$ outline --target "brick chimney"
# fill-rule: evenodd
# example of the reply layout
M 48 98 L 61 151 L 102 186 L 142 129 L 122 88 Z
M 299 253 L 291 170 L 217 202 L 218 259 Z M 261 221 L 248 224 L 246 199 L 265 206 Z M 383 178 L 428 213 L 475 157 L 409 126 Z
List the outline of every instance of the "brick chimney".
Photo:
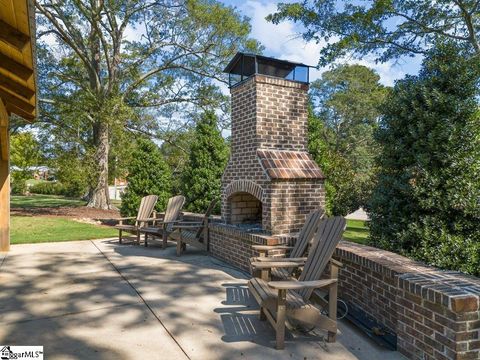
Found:
M 258 224 L 265 231 L 273 235 L 287 234 L 297 232 L 302 226 L 307 214 L 313 210 L 324 207 L 325 198 L 323 174 L 307 152 L 308 66 L 255 55 L 238 53 L 225 70 L 230 76 L 232 111 L 232 146 L 231 157 L 222 177 L 222 217 L 228 224 Z

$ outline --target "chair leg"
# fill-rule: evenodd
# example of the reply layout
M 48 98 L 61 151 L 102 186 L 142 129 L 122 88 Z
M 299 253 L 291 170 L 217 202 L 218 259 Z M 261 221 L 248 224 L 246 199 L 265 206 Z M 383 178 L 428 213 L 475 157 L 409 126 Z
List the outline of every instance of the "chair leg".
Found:
M 166 230 L 164 228 L 162 236 L 163 240 L 162 245 L 162 249 L 166 249 L 167 245 L 167 241 L 168 235 Z
M 265 313 L 265 311 L 263 307 L 260 307 L 259 320 L 261 321 L 265 321 L 267 319 Z
M 144 242 L 144 246 L 147 247 L 148 247 L 148 235 L 149 234 L 145 233 Z
M 286 308 L 286 290 L 280 289 L 278 292 L 277 315 L 276 313 L 276 349 L 280 350 L 285 348 L 285 344 L 284 346 L 285 332 Z
M 122 244 L 122 230 L 119 230 L 119 243 Z
M 266 281 L 270 281 L 270 270 L 268 269 L 261 269 L 260 273 L 261 275 L 260 274 L 261 279 Z
M 329 318 L 336 323 L 337 319 L 337 307 L 338 287 L 338 283 L 335 283 L 330 286 L 329 291 L 329 297 L 328 310 Z M 331 266 L 331 278 L 338 279 L 338 267 L 335 266 Z M 336 332 L 328 331 L 328 342 L 336 342 Z
M 182 242 L 179 238 L 177 241 L 176 248 L 176 254 L 177 256 L 181 256 L 182 250 Z

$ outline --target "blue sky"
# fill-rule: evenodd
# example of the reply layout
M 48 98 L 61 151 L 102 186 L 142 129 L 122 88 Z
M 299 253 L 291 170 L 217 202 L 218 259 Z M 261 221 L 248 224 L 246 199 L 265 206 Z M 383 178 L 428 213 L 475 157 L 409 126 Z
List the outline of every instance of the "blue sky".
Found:
M 251 35 L 262 43 L 265 48 L 264 54 L 270 56 L 292 61 L 296 61 L 316 66 L 318 62 L 320 49 L 326 44 L 312 42 L 306 43 L 300 36 L 301 29 L 300 25 L 287 21 L 277 25 L 272 24 L 266 21 L 265 17 L 276 10 L 276 4 L 280 2 L 288 2 L 288 0 L 221 0 L 226 4 L 236 7 L 239 12 L 251 19 L 252 31 Z M 383 84 L 391 86 L 395 80 L 403 78 L 407 74 L 417 74 L 420 63 L 420 59 L 407 58 L 396 63 L 392 62 L 380 64 L 376 64 L 372 55 L 359 60 L 353 59 L 343 62 L 361 64 L 375 69 L 380 76 Z M 319 77 L 324 69 L 311 71 L 311 79 L 313 80 Z

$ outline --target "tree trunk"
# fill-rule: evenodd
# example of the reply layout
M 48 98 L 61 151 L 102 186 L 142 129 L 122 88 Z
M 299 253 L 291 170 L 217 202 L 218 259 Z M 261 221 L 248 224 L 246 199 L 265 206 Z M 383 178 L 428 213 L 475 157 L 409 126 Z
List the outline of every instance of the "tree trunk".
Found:
M 109 129 L 108 124 L 100 123 L 94 127 L 94 140 L 96 149 L 95 158 L 95 163 L 97 168 L 95 184 L 91 189 L 89 193 L 89 200 L 87 206 L 100 209 L 111 209 L 108 187 L 108 168 L 109 146 Z

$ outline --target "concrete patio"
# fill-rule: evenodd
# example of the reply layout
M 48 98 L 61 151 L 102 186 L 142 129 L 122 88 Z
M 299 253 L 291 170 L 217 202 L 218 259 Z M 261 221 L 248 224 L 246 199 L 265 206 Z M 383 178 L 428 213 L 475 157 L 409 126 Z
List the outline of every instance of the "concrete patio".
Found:
M 47 359 L 313 359 L 344 360 L 355 359 L 376 360 L 404 359 L 399 353 L 381 349 L 346 322 L 340 322 L 340 332 L 337 343 L 327 344 L 322 341 L 323 333 L 307 335 L 288 333 L 285 351 L 274 350 L 275 333 L 267 322 L 259 322 L 256 303 L 250 296 L 246 287 L 247 275 L 216 259 L 191 249 L 183 256 L 177 259 L 174 246 L 163 251 L 159 248 L 127 245 L 120 245 L 115 240 L 100 240 L 59 243 L 49 243 L 12 246 L 11 251 L 0 255 L 0 310 L 0 344 L 21 345 L 43 345 Z

